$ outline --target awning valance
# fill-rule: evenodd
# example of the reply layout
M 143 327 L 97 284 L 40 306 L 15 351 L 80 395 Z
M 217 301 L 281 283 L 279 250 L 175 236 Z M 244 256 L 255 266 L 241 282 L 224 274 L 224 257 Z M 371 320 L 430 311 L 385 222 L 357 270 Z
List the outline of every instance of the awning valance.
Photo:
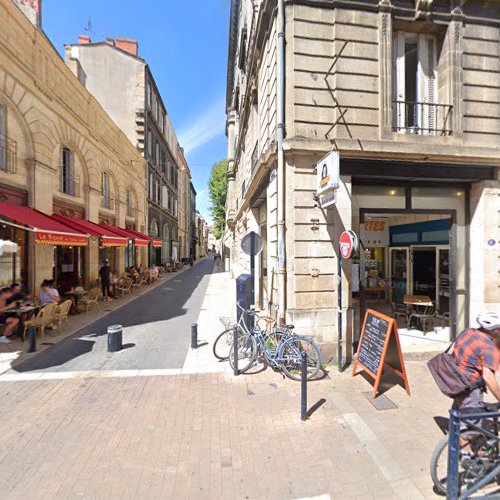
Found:
M 100 238 L 100 245 L 106 247 L 126 247 L 128 242 L 127 238 L 119 236 L 101 225 L 82 219 L 75 219 L 56 214 L 51 217 L 79 231 L 88 233 L 89 235 Z
M 138 237 L 144 239 L 148 241 L 152 244 L 152 246 L 156 248 L 160 248 L 164 245 L 162 241 L 158 239 L 144 234 L 137 231 L 130 229 L 126 230 L 132 234 L 134 234 Z
M 134 241 L 136 247 L 148 247 L 148 241 L 144 238 L 136 235 L 128 231 L 121 228 L 117 228 L 112 226 L 108 226 L 100 223 L 100 226 L 105 228 L 113 233 L 117 235 Z
M 88 245 L 88 235 L 84 232 L 72 229 L 68 226 L 37 210 L 29 207 L 12 205 L 8 203 L 0 202 L 0 217 L 3 217 L 18 224 L 26 226 L 26 229 L 35 233 L 35 240 L 36 244 L 84 246 Z M 1 222 L 13 225 L 8 220 L 2 220 Z

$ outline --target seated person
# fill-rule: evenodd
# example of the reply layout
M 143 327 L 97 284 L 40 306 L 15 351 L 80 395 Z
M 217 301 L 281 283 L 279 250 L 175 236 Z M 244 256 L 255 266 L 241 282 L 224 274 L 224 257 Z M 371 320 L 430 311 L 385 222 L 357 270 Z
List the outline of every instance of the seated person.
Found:
M 7 299 L 6 303 L 7 305 L 20 301 L 25 300 L 29 297 L 21 291 L 21 285 L 17 283 L 13 283 L 11 286 L 11 293 L 12 291 L 11 297 Z
M 53 286 L 53 280 L 45 280 L 41 285 L 40 300 L 43 305 L 54 303 L 60 303 L 60 297 L 58 292 Z
M 11 340 L 8 338 L 12 331 L 17 327 L 19 323 L 19 319 L 16 317 L 9 317 L 8 312 L 16 307 L 16 303 L 7 304 L 7 300 L 12 296 L 11 288 L 3 288 L 0 292 L 0 324 L 4 325 L 4 329 L 2 337 L 0 337 L 0 344 L 10 344 Z

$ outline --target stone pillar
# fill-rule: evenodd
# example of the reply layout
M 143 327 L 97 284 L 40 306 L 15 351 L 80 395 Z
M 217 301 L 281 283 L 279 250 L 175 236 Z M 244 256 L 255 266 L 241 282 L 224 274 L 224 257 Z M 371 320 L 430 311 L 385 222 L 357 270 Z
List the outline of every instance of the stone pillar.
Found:
M 470 193 L 470 322 L 472 326 L 478 313 L 484 311 L 495 311 L 500 312 L 500 186 L 500 180 L 473 184 Z
M 452 127 L 454 137 L 459 138 L 463 136 L 463 73 L 462 65 L 463 41 L 463 29 L 464 17 L 461 8 L 457 6 L 452 10 L 452 20 L 449 25 L 450 35 L 448 39 L 449 46 L 450 78 L 451 97 L 453 106 Z
M 379 46 L 380 85 L 379 98 L 379 127 L 381 139 L 391 139 L 392 135 L 392 93 L 392 78 L 393 66 L 392 62 L 393 58 L 392 52 L 393 38 L 391 9 L 392 10 L 391 0 L 379 0 L 379 37 L 380 41 Z

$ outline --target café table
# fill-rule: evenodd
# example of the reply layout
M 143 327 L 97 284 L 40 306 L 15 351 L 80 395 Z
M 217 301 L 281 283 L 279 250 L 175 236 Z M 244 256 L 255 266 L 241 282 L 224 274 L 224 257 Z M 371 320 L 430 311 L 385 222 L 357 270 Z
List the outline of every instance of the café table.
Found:
M 76 314 L 80 314 L 79 310 L 78 309 L 78 303 L 81 298 L 88 294 L 88 291 L 84 290 L 73 290 L 65 293 L 64 295 L 68 296 L 73 302 L 73 313 Z
M 14 315 L 19 319 L 19 323 L 17 333 L 21 339 L 21 333 L 23 329 L 23 325 L 25 321 L 30 319 L 39 312 L 38 311 L 44 307 L 42 304 L 26 303 L 19 305 L 21 306 L 11 309 L 6 313 Z
M 409 306 L 413 312 L 409 316 L 411 321 L 412 315 L 418 322 L 417 326 L 419 326 L 423 329 L 422 322 L 425 326 L 425 320 L 431 318 L 434 312 L 434 305 L 431 298 L 426 295 L 416 295 L 406 294 L 403 301 L 405 305 Z
M 121 281 L 123 279 L 119 278 L 115 278 L 117 279 L 113 279 L 110 281 L 110 285 L 112 288 L 112 294 L 114 298 L 117 298 L 117 294 L 116 289 L 117 286 Z

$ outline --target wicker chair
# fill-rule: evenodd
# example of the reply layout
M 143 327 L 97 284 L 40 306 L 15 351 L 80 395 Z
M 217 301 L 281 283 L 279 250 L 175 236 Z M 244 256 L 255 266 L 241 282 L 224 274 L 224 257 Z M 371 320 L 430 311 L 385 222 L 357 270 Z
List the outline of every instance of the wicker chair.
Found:
M 127 277 L 122 279 L 116 287 L 116 289 L 121 295 L 130 294 L 132 293 L 132 288 L 133 282 L 132 278 Z
M 98 301 L 100 294 L 100 289 L 97 287 L 91 289 L 87 295 L 81 299 L 78 305 L 83 306 L 86 312 L 90 311 L 91 308 L 95 306 L 98 310 L 100 309 Z
M 28 329 L 34 327 L 38 331 L 40 331 L 40 335 L 42 340 L 44 339 L 45 328 L 51 327 L 55 325 L 55 319 L 56 311 L 59 306 L 55 303 L 51 303 L 43 307 L 33 319 L 25 322 L 24 323 L 22 338 L 24 340 Z
M 67 300 L 60 304 L 57 308 L 55 314 L 54 320 L 58 327 L 59 332 L 61 332 L 63 323 L 68 323 L 68 318 L 70 310 L 73 304 L 73 300 Z

